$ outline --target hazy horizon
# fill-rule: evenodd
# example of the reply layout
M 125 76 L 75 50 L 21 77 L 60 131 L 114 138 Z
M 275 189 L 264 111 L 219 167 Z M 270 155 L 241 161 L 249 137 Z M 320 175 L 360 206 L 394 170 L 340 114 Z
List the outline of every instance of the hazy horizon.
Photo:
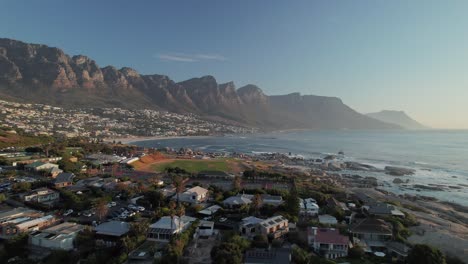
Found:
M 0 37 L 11 38 L 26 42 L 39 43 L 57 47 L 72 55 L 81 54 L 91 57 L 102 67 L 108 65 L 131 67 L 144 74 L 155 73 L 168 75 L 176 81 L 212 74 L 219 82 L 235 81 L 237 88 L 250 83 L 259 86 L 268 95 L 297 93 L 339 97 L 345 104 L 362 113 L 377 112 L 386 109 L 403 111 L 416 120 L 432 128 L 468 129 L 468 88 L 468 47 L 468 18 L 465 13 L 468 8 L 468 2 L 460 1 L 443 2 L 435 1 L 365 1 L 355 2 L 333 1 L 312 2 L 308 1 L 289 2 L 277 1 L 265 2 L 239 1 L 234 2 L 222 1 L 184 2 L 180 1 L 135 3 L 120 1 L 84 1 L 68 3 L 56 0 L 36 1 L 4 1 L 0 13 Z

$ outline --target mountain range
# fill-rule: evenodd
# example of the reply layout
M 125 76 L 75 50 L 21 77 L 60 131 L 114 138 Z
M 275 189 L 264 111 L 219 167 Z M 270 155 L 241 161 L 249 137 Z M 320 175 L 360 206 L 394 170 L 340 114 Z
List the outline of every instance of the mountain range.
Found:
M 417 130 L 424 129 L 428 129 L 430 128 L 418 122 L 412 118 L 403 111 L 386 110 L 382 110 L 382 111 L 374 113 L 369 113 L 366 115 L 373 118 L 384 122 L 389 123 L 396 124 L 400 126 L 405 129 Z
M 10 39 L 0 38 L 0 94 L 2 98 L 23 102 L 44 103 L 72 107 L 104 107 L 147 108 L 165 110 L 180 113 L 193 113 L 208 119 L 243 125 L 253 126 L 269 130 L 294 129 L 399 129 L 401 126 L 381 121 L 359 113 L 343 103 L 339 98 L 310 95 L 302 95 L 298 93 L 268 96 L 256 85 L 247 85 L 237 89 L 233 82 L 219 84 L 213 76 L 205 76 L 180 82 L 173 81 L 168 76 L 155 74 L 144 75 L 131 68 L 125 67 L 118 69 L 112 66 L 99 67 L 93 59 L 82 55 L 70 56 L 60 49 L 39 44 L 32 44 Z

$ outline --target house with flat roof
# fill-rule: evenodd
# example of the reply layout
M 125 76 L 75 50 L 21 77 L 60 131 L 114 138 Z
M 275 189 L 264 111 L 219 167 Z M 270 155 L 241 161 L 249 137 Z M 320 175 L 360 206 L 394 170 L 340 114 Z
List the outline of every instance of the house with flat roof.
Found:
M 52 215 L 43 216 L 38 218 L 24 217 L 17 218 L 4 222 L 0 224 L 0 238 L 8 239 L 22 233 L 26 233 L 28 232 L 41 230 L 57 222 L 57 219 Z
M 349 242 L 350 242 L 348 237 L 340 234 L 339 230 L 332 228 L 328 228 L 308 227 L 308 243 L 310 247 L 314 249 L 315 252 L 329 259 L 334 259 L 342 257 L 346 257 L 348 254 Z
M 197 230 L 196 232 L 199 237 L 209 237 L 213 235 L 214 233 L 214 222 L 210 221 L 201 220 L 197 228 Z
M 332 215 L 324 214 L 325 215 L 320 215 L 318 216 L 319 222 L 323 224 L 327 224 L 334 225 L 338 223 L 338 220 L 333 216 Z
M 58 193 L 57 191 L 44 187 L 43 188 L 39 188 L 31 191 L 30 193 L 20 195 L 22 198 L 24 202 L 31 202 L 44 204 L 48 205 L 52 205 L 58 201 L 60 197 L 59 191 Z
M 54 226 L 45 229 L 40 231 L 36 231 L 29 234 L 29 244 L 35 246 L 42 247 L 50 249 L 69 250 L 74 249 L 74 243 L 75 239 L 79 232 L 83 230 L 84 226 L 75 223 L 65 222 L 64 223 Z
M 35 218 L 43 216 L 45 214 L 42 212 L 22 207 L 18 207 L 13 209 L 0 212 L 0 224 L 6 222 L 19 218 Z
M 116 245 L 120 243 L 120 239 L 127 234 L 130 230 L 130 224 L 126 222 L 120 221 L 109 221 L 101 224 L 95 227 L 94 229 L 97 243 L 102 245 L 111 247 Z
M 239 225 L 239 230 L 242 236 L 249 238 L 253 238 L 255 235 L 259 234 L 259 229 L 258 224 L 265 220 L 253 216 L 249 216 L 249 217 L 244 218 Z
M 244 264 L 286 264 L 291 263 L 291 249 L 281 248 L 277 249 L 250 249 L 245 252 L 244 257 Z
M 287 219 L 281 215 L 277 215 L 279 216 L 274 216 L 264 220 L 263 221 L 259 223 L 260 233 L 269 237 L 273 239 L 276 239 L 281 237 L 289 232 L 289 223 L 288 219 Z
M 173 236 L 182 232 L 188 228 L 191 224 L 197 220 L 196 218 L 185 216 L 178 217 L 178 216 L 171 217 L 169 216 L 163 216 L 156 222 L 149 226 L 147 236 L 147 240 L 153 241 L 164 242 L 168 242 Z
M 237 194 L 237 195 L 229 197 L 223 201 L 223 206 L 227 208 L 237 208 L 241 207 L 245 205 L 250 205 L 255 196 L 256 195 L 250 194 Z M 284 202 L 281 196 L 265 194 L 261 194 L 262 205 L 263 204 L 277 206 L 281 205 Z
M 363 206 L 363 208 L 367 208 L 367 211 L 369 215 L 386 217 L 387 216 L 392 216 L 404 218 L 405 216 L 406 215 L 394 206 L 386 203 L 374 203 L 367 206 Z

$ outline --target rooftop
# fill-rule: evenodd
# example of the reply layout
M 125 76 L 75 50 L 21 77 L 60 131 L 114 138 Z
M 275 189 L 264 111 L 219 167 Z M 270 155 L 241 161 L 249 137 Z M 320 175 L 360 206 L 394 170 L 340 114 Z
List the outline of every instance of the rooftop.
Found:
M 316 242 L 328 244 L 347 244 L 349 243 L 349 239 L 347 236 L 341 235 L 337 229 L 329 228 L 322 228 L 310 227 L 309 230 L 309 235 L 313 235 L 313 232 L 316 231 L 315 237 L 314 239 Z
M 96 234 L 115 236 L 119 237 L 125 234 L 130 231 L 130 226 L 127 222 L 115 221 L 110 221 L 101 224 L 96 227 L 95 228 Z

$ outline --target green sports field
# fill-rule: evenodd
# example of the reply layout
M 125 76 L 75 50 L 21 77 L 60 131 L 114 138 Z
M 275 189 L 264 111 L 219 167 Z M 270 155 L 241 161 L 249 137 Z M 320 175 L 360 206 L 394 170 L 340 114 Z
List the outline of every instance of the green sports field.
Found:
M 172 160 L 172 161 L 157 163 L 150 166 L 153 171 L 161 172 L 168 168 L 173 167 L 178 167 L 192 173 L 196 173 L 202 171 L 230 171 L 232 168 L 232 163 L 227 159 L 218 159 L 214 160 Z

